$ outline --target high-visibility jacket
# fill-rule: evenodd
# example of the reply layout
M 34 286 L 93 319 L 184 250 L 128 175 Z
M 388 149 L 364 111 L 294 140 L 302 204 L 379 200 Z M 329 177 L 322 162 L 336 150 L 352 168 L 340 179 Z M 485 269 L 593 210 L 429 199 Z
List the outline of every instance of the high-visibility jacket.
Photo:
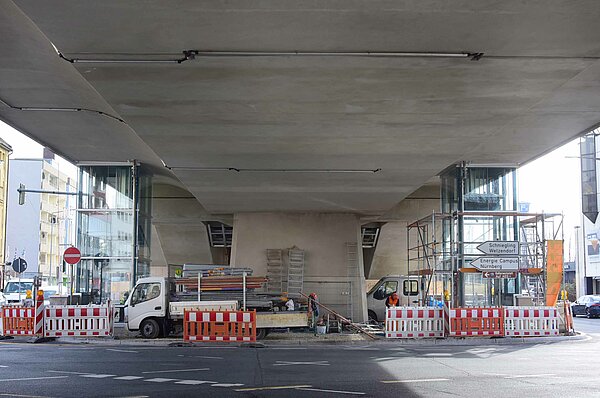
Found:
M 386 300 L 386 307 L 393 307 L 398 306 L 399 302 L 399 298 L 395 298 L 395 300 L 392 296 L 388 296 L 388 297 Z

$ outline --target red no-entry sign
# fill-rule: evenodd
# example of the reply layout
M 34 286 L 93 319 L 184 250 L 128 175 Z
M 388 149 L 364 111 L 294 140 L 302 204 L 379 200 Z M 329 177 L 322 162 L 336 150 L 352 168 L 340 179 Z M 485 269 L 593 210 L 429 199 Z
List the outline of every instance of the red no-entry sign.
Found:
M 81 257 L 81 253 L 80 250 L 75 247 L 70 247 L 65 250 L 65 251 L 63 255 L 64 261 L 68 263 L 69 264 L 75 264 L 80 261 Z

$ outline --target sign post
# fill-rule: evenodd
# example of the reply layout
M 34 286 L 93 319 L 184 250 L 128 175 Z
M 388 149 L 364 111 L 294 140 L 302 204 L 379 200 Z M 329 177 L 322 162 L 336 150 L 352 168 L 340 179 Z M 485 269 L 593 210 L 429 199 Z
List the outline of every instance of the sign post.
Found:
M 19 257 L 12 262 L 12 267 L 14 271 L 18 273 L 19 279 L 19 303 L 21 300 L 21 282 L 20 284 L 21 279 L 21 275 L 27 268 L 27 263 L 23 258 Z
M 63 258 L 65 262 L 71 265 L 70 274 L 70 283 L 69 300 L 69 304 L 74 304 L 72 303 L 73 291 L 73 280 L 74 276 L 73 269 L 74 264 L 78 263 L 81 258 L 81 254 L 80 250 L 73 246 L 71 246 L 64 251 Z

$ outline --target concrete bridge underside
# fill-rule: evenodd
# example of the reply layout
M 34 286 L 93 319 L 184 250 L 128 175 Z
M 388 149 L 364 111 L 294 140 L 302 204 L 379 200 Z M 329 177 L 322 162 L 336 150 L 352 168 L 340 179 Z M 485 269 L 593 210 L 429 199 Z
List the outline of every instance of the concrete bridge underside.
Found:
M 600 122 L 600 3 L 594 0 L 497 1 L 493 0 L 367 1 L 328 0 L 206 1 L 71 1 L 0 0 L 0 118 L 73 162 L 139 160 L 154 172 L 161 192 L 174 192 L 188 201 L 161 199 L 154 230 L 162 243 L 171 242 L 185 219 L 189 246 L 204 238 L 200 222 L 218 218 L 244 223 L 238 240 L 272 235 L 272 222 L 289 225 L 297 214 L 309 214 L 304 230 L 297 230 L 297 242 L 331 229 L 318 221 L 339 223 L 338 242 L 310 253 L 315 262 L 312 276 L 323 275 L 319 259 L 328 259 L 333 275 L 346 275 L 342 241 L 357 239 L 361 223 L 374 220 L 401 224 L 387 226 L 390 236 L 399 236 L 403 223 L 431 212 L 437 201 L 428 184 L 442 170 L 461 160 L 485 164 L 522 164 L 589 130 Z M 401 271 L 401 259 L 389 238 L 390 252 L 375 258 L 372 269 L 378 274 Z M 255 254 L 269 247 L 268 239 L 259 247 L 240 241 L 234 242 L 233 263 L 261 262 Z M 176 262 L 210 258 L 209 248 L 195 246 L 187 259 L 178 246 Z M 159 263 L 175 262 L 167 244 L 161 247 Z M 345 220 L 335 221 L 324 213 L 336 213 Z M 336 261 L 323 253 L 336 250 Z

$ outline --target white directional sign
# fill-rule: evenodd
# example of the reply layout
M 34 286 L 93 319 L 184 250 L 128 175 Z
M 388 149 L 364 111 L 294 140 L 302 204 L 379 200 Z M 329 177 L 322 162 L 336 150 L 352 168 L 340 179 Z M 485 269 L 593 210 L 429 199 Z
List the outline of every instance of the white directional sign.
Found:
M 487 241 L 477 246 L 477 249 L 486 254 L 495 255 L 519 255 L 519 241 Z
M 480 257 L 471 262 L 472 266 L 482 271 L 511 271 L 519 269 L 519 257 L 493 257 Z

